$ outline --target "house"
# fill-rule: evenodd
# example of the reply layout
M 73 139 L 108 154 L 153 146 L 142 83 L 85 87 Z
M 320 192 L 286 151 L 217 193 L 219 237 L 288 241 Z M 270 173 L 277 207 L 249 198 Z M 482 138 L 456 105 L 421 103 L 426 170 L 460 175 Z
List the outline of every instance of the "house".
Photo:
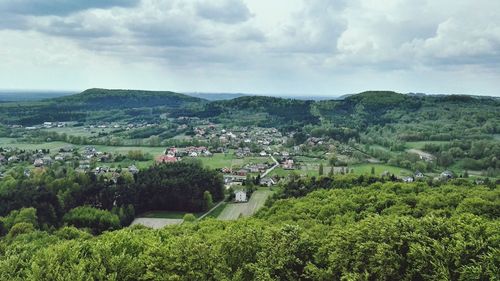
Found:
M 294 163 L 293 159 L 288 159 L 284 161 L 282 165 L 283 167 L 283 169 L 288 170 L 293 170 L 294 168 Z
M 44 161 L 42 159 L 38 158 L 37 160 L 36 158 L 33 164 L 35 167 L 42 167 L 44 165 Z
M 260 185 L 265 186 L 271 187 L 272 186 L 276 184 L 276 182 L 271 178 L 262 178 L 260 181 Z
M 454 177 L 454 176 L 453 172 L 452 172 L 448 170 L 445 171 L 440 174 L 440 178 L 445 179 L 450 179 Z
M 248 172 L 249 171 L 245 169 L 241 169 L 237 171 L 236 174 L 240 176 L 246 176 Z
M 43 164 L 44 165 L 50 165 L 53 163 L 53 159 L 50 156 L 46 156 L 42 158 Z
M 16 156 L 12 156 L 8 158 L 8 162 L 11 163 L 19 162 L 21 160 Z
M 240 190 L 235 192 L 235 202 L 247 202 L 247 196 L 246 191 Z
M 423 173 L 418 170 L 417 170 L 414 175 L 415 179 L 423 179 L 425 177 Z
M 32 172 L 28 169 L 25 169 L 23 173 L 25 175 L 23 176 L 30 177 L 31 173 Z
M 4 157 L 6 156 L 0 155 L 0 164 L 3 164 L 7 162 L 7 159 Z
M 408 183 L 410 183 L 414 181 L 414 178 L 412 177 L 404 177 L 402 178 L 403 182 Z
M 133 174 L 137 174 L 139 171 L 139 169 L 134 165 L 132 165 L 128 167 L 129 172 Z
M 176 157 L 169 155 L 161 155 L 161 156 L 157 158 L 156 162 L 159 163 L 173 163 L 177 162 L 178 159 Z
M 267 153 L 264 151 L 262 151 L 258 154 L 263 157 L 267 156 Z
M 484 182 L 484 179 L 479 178 L 474 181 L 476 185 L 480 185 L 484 184 L 485 180 Z

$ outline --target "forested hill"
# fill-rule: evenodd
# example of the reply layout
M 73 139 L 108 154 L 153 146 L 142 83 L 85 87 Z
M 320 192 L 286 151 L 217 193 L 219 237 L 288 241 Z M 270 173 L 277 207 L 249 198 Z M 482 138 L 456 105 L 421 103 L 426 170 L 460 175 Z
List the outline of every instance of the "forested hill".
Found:
M 418 126 L 427 126 L 433 130 L 451 122 L 459 124 L 449 130 L 469 128 L 479 129 L 485 122 L 489 123 L 485 129 L 489 133 L 498 133 L 498 129 L 500 99 L 491 97 L 461 96 L 457 95 L 443 96 L 434 96 L 403 94 L 387 91 L 370 91 L 348 96 L 340 100 L 323 100 L 319 101 L 260 96 L 243 96 L 232 99 L 213 101 L 172 92 L 162 91 L 90 89 L 78 94 L 35 102 L 9 102 L 0 104 L 0 119 L 6 124 L 19 124 L 26 125 L 39 124 L 45 121 L 87 121 L 93 119 L 106 121 L 123 120 L 158 120 L 160 115 L 166 113 L 173 117 L 184 116 L 195 116 L 230 125 L 254 125 L 267 127 L 271 126 L 287 130 L 301 130 L 308 125 L 316 127 L 333 128 L 340 130 L 347 128 L 351 130 L 363 131 L 372 126 L 392 124 L 418 124 L 414 128 L 419 131 Z
M 230 100 L 218 101 L 206 104 L 203 111 L 194 113 L 200 117 L 210 117 L 223 121 L 240 122 L 244 123 L 253 122 L 260 125 L 293 127 L 297 129 L 307 125 L 324 125 L 329 127 L 346 128 L 363 130 L 371 126 L 395 123 L 434 122 L 456 122 L 464 118 L 466 122 L 473 126 L 486 120 L 499 120 L 500 99 L 491 97 L 463 96 L 456 95 L 442 96 L 410 95 L 387 91 L 369 91 L 358 94 L 347 96 L 341 100 L 324 100 L 320 101 L 287 99 L 274 97 L 252 96 L 242 97 Z
M 110 89 L 101 89 L 96 88 L 86 90 L 81 93 L 74 95 L 57 98 L 51 101 L 65 105 L 79 105 L 90 110 L 103 109 L 126 108 L 154 107 L 159 106 L 166 106 L 170 108 L 177 108 L 187 104 L 188 103 L 201 103 L 206 102 L 206 100 L 199 98 L 173 92 L 167 91 L 154 91 L 132 90 Z
M 178 111 L 182 113 L 184 108 L 191 108 L 189 111 L 197 110 L 190 107 L 201 107 L 209 101 L 203 99 L 173 92 L 161 91 L 123 90 L 97 89 L 89 89 L 78 94 L 39 101 L 21 102 L 8 102 L 0 104 L 0 120 L 5 124 L 12 124 L 31 125 L 38 124 L 48 121 L 85 121 L 91 118 L 105 121 L 120 120 L 125 121 L 129 119 L 148 120 L 157 118 L 160 114 Z

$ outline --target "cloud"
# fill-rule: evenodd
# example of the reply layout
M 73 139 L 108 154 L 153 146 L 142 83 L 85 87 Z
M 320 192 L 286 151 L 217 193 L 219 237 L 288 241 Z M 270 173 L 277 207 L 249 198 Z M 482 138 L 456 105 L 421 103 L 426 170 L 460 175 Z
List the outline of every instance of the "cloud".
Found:
M 100 8 L 102 9 L 119 6 L 124 7 L 130 7 L 135 5 L 140 1 L 136 0 L 48 0 L 17 0 L 13 1 L 9 0 L 0 0 L 0 12 L 7 14 L 34 15 L 40 16 L 41 15 L 66 15 L 71 13 L 94 8 Z
M 240 0 L 211 0 L 209 1 L 200 1 L 196 2 L 195 7 L 197 15 L 202 18 L 217 22 L 220 22 L 230 24 L 238 23 L 247 21 L 252 16 L 247 6 Z
M 17 40 L 27 34 L 68 42 L 85 52 L 125 63 L 152 65 L 158 68 L 186 74 L 189 78 L 216 75 L 220 80 L 204 79 L 205 83 L 213 82 L 222 85 L 238 81 L 246 85 L 286 86 L 293 79 L 294 90 L 300 83 L 319 85 L 326 89 L 331 77 L 343 77 L 346 85 L 356 83 L 355 77 L 382 77 L 383 81 L 395 81 L 388 78 L 404 74 L 404 81 L 410 81 L 410 77 L 425 77 L 425 73 L 433 73 L 429 83 L 437 83 L 435 77 L 445 80 L 454 75 L 473 77 L 472 71 L 489 78 L 500 74 L 500 1 L 478 0 L 473 2 L 469 0 L 418 1 L 408 0 L 275 0 L 271 2 L 263 0 L 184 0 L 44 1 L 27 0 L 11 1 L 0 0 L 0 29 L 18 34 Z M 7 52 L 1 43 L 4 39 L 0 38 L 0 53 Z M 26 46 L 27 50 L 41 48 L 41 46 Z M 488 86 L 496 83 L 489 79 Z

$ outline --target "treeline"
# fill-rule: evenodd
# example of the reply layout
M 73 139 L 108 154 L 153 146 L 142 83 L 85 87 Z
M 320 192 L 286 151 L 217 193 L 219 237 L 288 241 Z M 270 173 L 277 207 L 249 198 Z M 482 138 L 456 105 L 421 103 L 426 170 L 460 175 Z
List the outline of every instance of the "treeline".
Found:
M 314 191 L 303 198 L 278 200 L 271 208 L 264 208 L 257 217 L 229 222 L 210 220 L 153 230 L 137 227 L 108 232 L 97 237 L 70 227 L 48 232 L 18 227 L 0 242 L 0 280 L 79 280 L 83 279 L 100 280 L 114 279 L 119 280 L 494 280 L 499 276 L 500 238 L 499 227 L 500 193 L 497 187 L 445 185 L 431 188 L 424 183 L 406 184 L 388 182 L 370 184 L 366 186 Z M 26 215 L 28 220 L 34 216 Z
M 63 216 L 70 214 L 76 207 L 87 206 L 109 211 L 117 215 L 121 225 L 126 227 L 131 221 L 135 213 L 157 210 L 195 212 L 200 212 L 206 210 L 206 203 L 204 199 L 204 193 L 208 191 L 215 202 L 223 198 L 223 187 L 222 178 L 217 172 L 203 168 L 198 162 L 184 163 L 164 164 L 153 166 L 134 175 L 125 171 L 119 171 L 96 176 L 94 173 L 78 173 L 66 167 L 60 167 L 56 170 L 36 170 L 29 178 L 25 175 L 22 168 L 15 169 L 0 182 L 0 216 L 8 216 L 10 212 L 24 208 L 34 207 L 37 214 L 37 224 L 42 230 L 60 226 L 64 223 Z M 94 230 L 98 232 L 108 228 L 102 227 Z

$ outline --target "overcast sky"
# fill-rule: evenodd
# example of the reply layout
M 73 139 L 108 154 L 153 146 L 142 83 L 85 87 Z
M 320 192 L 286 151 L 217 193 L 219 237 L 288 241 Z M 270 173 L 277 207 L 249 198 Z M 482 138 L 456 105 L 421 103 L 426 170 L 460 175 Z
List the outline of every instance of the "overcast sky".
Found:
M 238 92 L 264 94 L 338 95 L 369 90 L 390 90 L 412 92 L 500 95 L 500 1 L 496 0 L 302 0 L 0 0 L 0 89 L 31 89 L 78 90 L 94 87 L 213 92 Z

